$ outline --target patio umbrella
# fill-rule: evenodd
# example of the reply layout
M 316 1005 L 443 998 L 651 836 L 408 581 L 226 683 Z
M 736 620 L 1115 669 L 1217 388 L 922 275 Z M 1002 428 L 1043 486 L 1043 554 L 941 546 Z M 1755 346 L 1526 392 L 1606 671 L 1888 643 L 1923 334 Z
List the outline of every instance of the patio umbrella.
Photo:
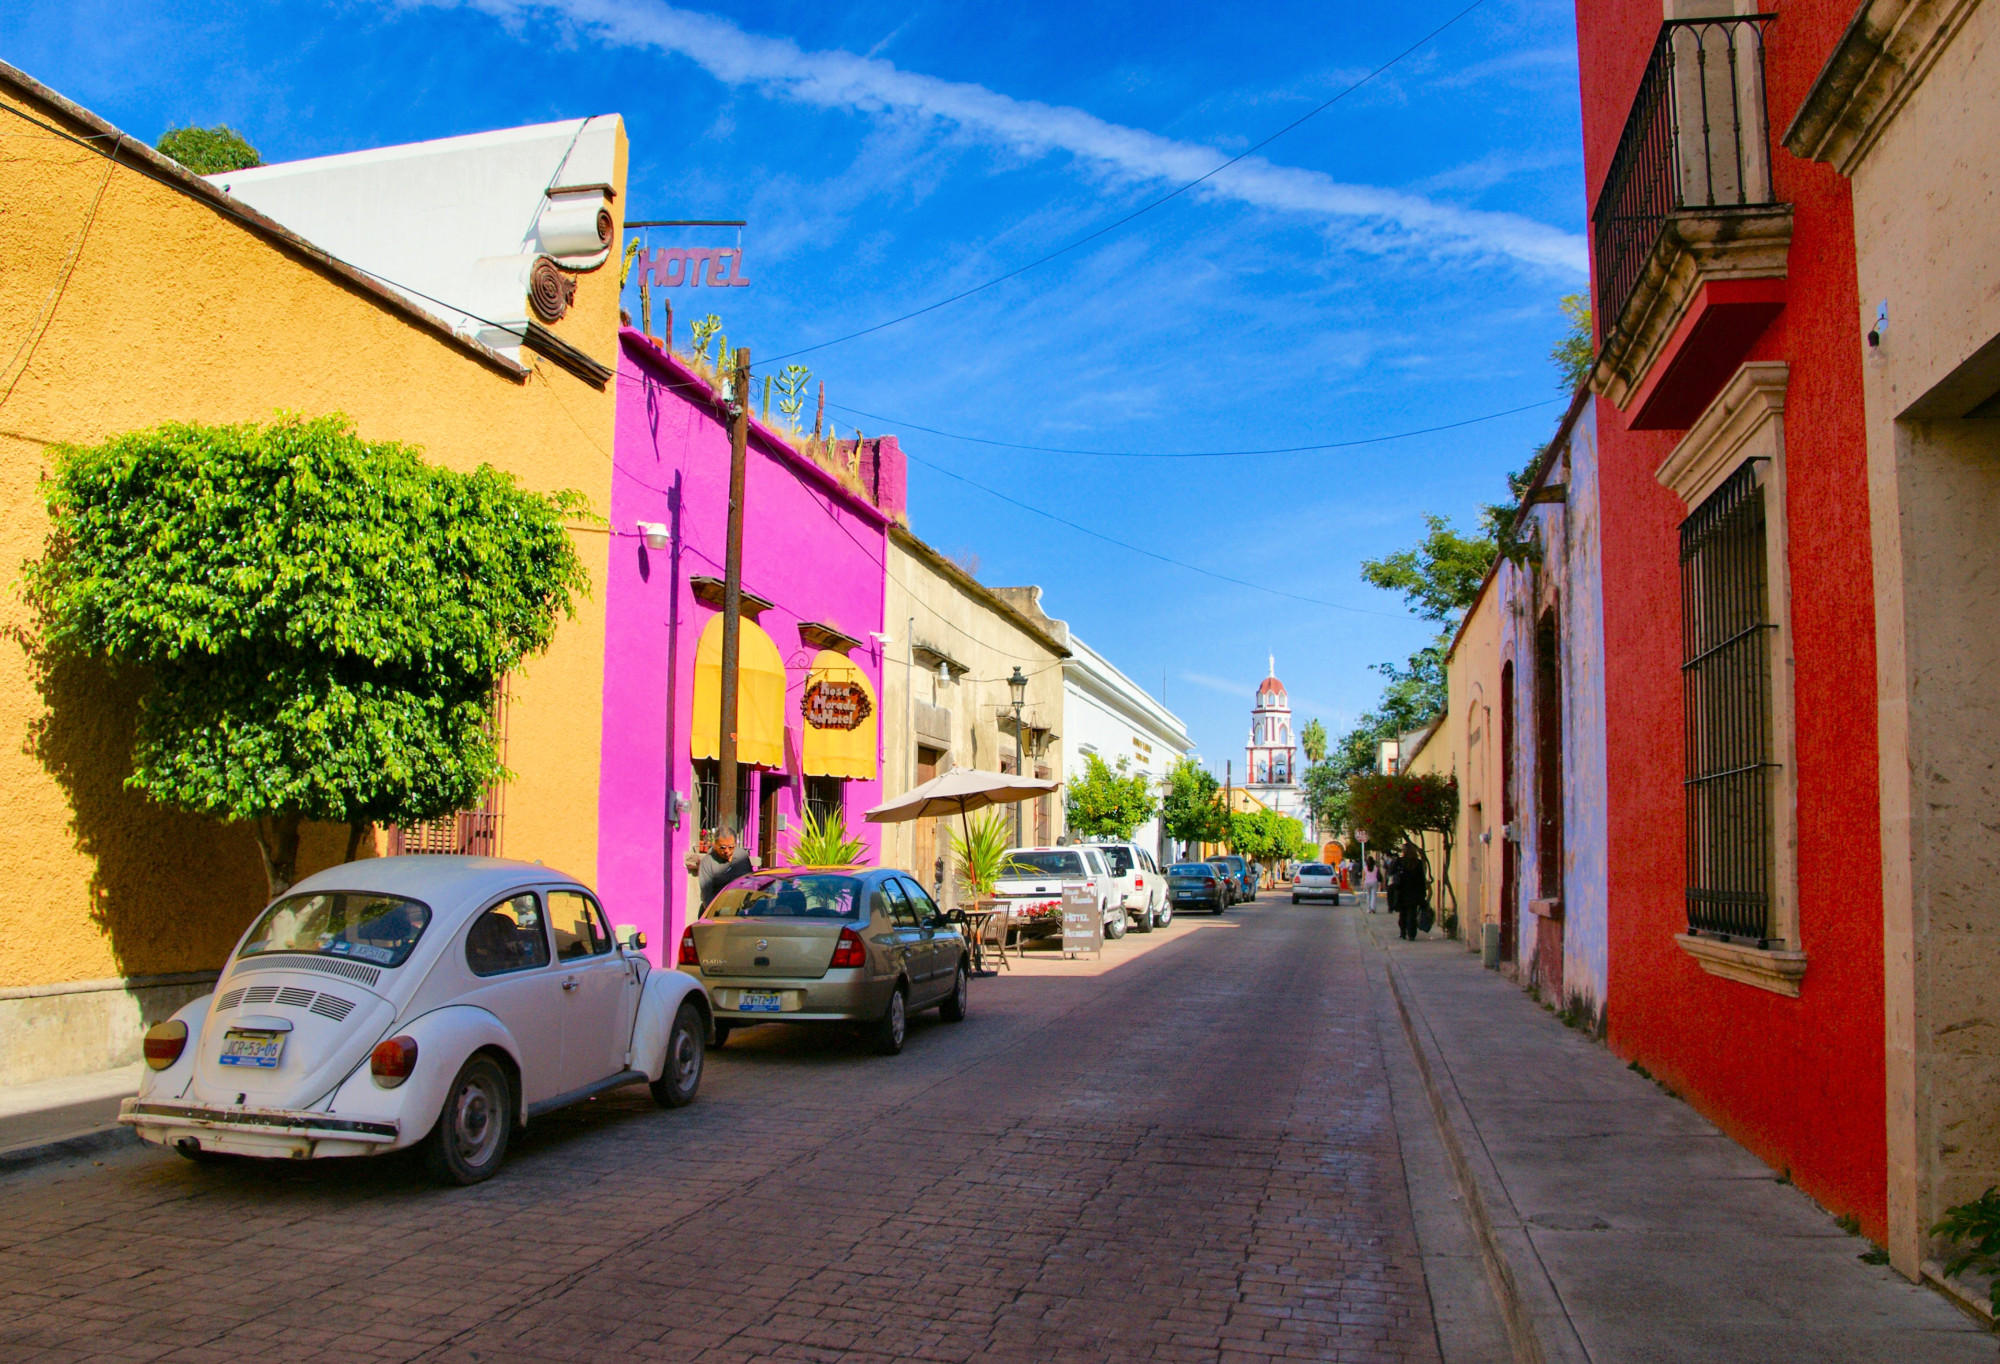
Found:
M 864 819 L 877 823 L 900 822 L 959 814 L 966 840 L 970 844 L 968 812 L 990 806 L 1015 803 L 1057 790 L 1059 781 L 963 768 L 950 771 L 866 812 Z

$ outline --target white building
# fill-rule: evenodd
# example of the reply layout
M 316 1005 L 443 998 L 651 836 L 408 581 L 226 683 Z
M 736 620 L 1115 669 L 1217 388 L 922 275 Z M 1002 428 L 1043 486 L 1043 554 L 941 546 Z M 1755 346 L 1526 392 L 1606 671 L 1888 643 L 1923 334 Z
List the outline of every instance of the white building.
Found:
M 1275 660 L 1273 656 L 1266 679 L 1259 685 L 1253 705 L 1245 765 L 1246 789 L 1267 807 L 1300 821 L 1309 839 L 1317 838 L 1304 790 L 1298 783 L 1297 746 L 1288 695 L 1282 683 L 1275 676 Z
M 1048 629 L 1071 653 L 1063 662 L 1062 746 L 1067 766 L 1065 781 L 1082 776 L 1087 756 L 1095 754 L 1115 770 L 1123 759 L 1125 773 L 1146 776 L 1157 797 L 1163 797 L 1169 771 L 1193 746 L 1184 722 L 1095 650 L 1068 631 L 1067 623 L 1049 618 L 1041 608 L 1039 587 L 994 589 Z M 1151 850 L 1161 862 L 1168 860 L 1167 841 L 1157 814 L 1133 833 L 1132 841 Z
M 464 334 L 518 362 L 524 345 L 567 367 L 584 362 L 557 335 L 574 293 L 576 276 L 606 265 L 614 245 L 613 185 L 622 183 L 627 144 L 621 117 L 603 115 L 243 169 L 207 177 L 217 188 L 311 240 Z

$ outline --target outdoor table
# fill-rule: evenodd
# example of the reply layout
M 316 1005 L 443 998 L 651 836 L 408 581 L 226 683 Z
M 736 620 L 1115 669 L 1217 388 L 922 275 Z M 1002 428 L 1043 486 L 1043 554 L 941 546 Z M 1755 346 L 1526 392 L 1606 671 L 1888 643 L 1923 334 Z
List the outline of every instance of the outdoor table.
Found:
M 973 968 L 975 972 L 984 973 L 986 968 L 984 959 L 986 928 L 995 919 L 1005 916 L 1009 911 L 1004 907 L 972 907 L 959 910 L 967 921 L 971 939 Z M 1005 963 L 1005 948 L 1004 941 L 1001 949 L 1003 966 Z

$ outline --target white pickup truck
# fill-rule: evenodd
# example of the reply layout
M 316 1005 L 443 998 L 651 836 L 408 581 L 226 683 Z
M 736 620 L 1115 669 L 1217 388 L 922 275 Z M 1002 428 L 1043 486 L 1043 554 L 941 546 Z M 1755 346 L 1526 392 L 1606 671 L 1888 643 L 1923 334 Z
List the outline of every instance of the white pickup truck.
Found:
M 1125 909 L 1135 930 L 1143 933 L 1166 924 L 1171 918 L 1171 904 L 1166 895 L 1166 880 L 1151 857 L 1144 849 L 1130 842 L 1106 842 L 1086 845 L 1102 854 L 1112 881 L 1110 898 Z
M 1100 849 L 1093 846 L 1016 848 L 1007 851 L 1006 872 L 995 882 L 994 897 L 1008 901 L 1016 919 L 1048 904 L 1059 905 L 1066 888 L 1081 885 L 1087 887 L 1097 899 L 1107 939 L 1122 938 L 1126 925 L 1125 909 L 1114 895 L 1114 882 Z

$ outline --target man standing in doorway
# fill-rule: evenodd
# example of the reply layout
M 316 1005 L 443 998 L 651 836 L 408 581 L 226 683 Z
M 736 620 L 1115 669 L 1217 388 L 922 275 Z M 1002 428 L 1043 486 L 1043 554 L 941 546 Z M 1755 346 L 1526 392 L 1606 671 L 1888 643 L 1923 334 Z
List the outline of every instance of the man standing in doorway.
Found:
M 686 870 L 698 877 L 700 910 L 704 911 L 715 896 L 730 883 L 754 870 L 748 854 L 736 851 L 734 835 L 724 831 L 716 835 L 708 853 L 691 851 L 684 863 Z

